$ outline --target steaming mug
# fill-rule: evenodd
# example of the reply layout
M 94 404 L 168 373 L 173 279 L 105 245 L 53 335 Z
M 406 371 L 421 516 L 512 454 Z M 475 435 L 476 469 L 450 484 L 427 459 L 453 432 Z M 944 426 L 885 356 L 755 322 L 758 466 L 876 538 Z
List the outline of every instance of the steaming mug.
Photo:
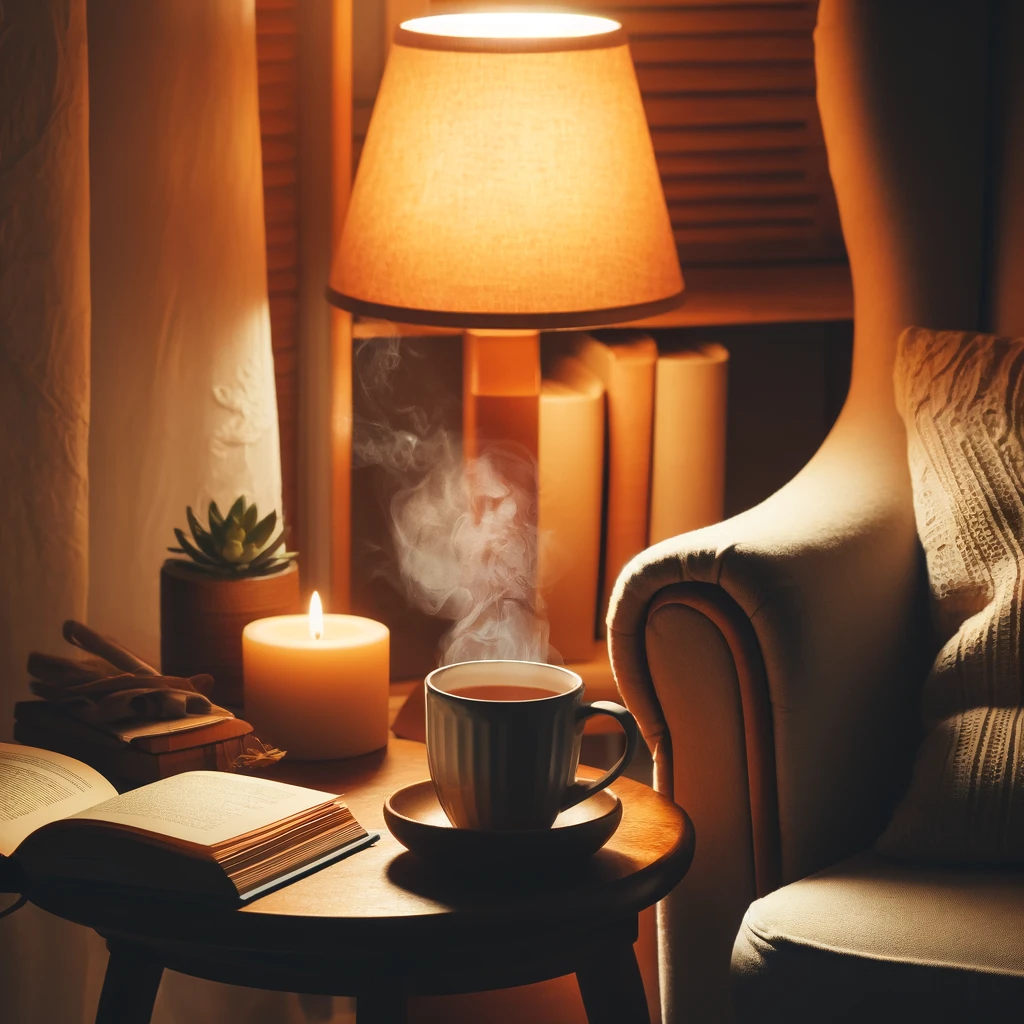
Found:
M 584 686 L 580 675 L 559 666 L 521 661 L 480 661 L 448 665 L 426 676 L 426 742 L 429 768 L 439 802 L 454 827 L 478 830 L 530 830 L 550 828 L 559 813 L 611 784 L 629 764 L 635 752 L 639 735 L 636 721 L 626 709 L 609 701 L 582 704 Z M 615 766 L 597 781 L 575 779 L 584 720 L 600 713 L 617 719 L 626 734 L 626 751 Z

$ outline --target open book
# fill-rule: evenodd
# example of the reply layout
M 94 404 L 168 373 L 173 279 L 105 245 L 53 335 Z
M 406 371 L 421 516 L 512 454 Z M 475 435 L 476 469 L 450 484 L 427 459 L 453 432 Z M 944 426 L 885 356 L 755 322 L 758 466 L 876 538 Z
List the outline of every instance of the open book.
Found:
M 337 795 L 249 776 L 207 771 L 186 772 L 119 795 L 99 773 L 73 758 L 40 748 L 0 743 L 0 867 L 14 862 L 31 878 L 69 880 L 139 888 L 189 898 L 230 902 L 246 901 L 375 842 L 380 835 L 366 832 Z

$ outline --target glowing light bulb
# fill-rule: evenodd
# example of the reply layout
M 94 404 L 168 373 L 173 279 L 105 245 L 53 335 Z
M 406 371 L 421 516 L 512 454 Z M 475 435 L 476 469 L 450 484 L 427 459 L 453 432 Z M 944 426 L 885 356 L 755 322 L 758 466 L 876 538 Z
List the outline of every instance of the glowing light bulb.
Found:
M 311 638 L 315 640 L 319 640 L 323 638 L 324 622 L 323 610 L 321 600 L 317 591 L 314 591 L 310 600 L 309 615 L 309 630 Z

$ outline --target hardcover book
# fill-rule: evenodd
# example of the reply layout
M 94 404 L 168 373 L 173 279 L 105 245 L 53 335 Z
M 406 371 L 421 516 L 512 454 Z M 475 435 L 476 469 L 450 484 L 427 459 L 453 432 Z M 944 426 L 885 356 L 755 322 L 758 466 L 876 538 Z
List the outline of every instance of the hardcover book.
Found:
M 10 886 L 20 873 L 42 881 L 74 881 L 229 905 L 243 903 L 374 843 L 380 835 L 366 832 L 337 795 L 246 775 L 201 771 L 178 774 L 120 795 L 106 779 L 87 765 L 57 752 L 0 742 L 0 874 Z
M 656 370 L 650 506 L 648 542 L 652 544 L 720 521 L 724 516 L 726 421 L 729 352 L 720 344 L 708 343 L 690 346 L 658 355 Z
M 96 769 L 121 791 L 189 770 L 229 770 L 243 751 L 246 740 L 252 733 L 252 725 L 236 717 L 192 716 L 167 722 L 128 723 L 118 732 L 96 727 L 71 716 L 59 706 L 43 700 L 30 700 L 15 703 L 14 738 L 20 743 L 61 753 L 83 762 Z M 197 718 L 199 723 L 186 729 Z
M 577 359 L 565 355 L 548 362 L 541 388 L 539 414 L 538 584 L 550 626 L 550 643 L 566 662 L 585 661 L 592 656 L 595 642 L 601 544 L 602 500 L 605 436 L 605 391 L 601 380 Z
M 599 612 L 596 623 L 598 635 L 604 637 L 604 618 L 615 581 L 624 565 L 647 546 L 655 376 L 657 346 L 651 337 L 640 332 L 619 332 L 612 334 L 589 335 L 578 334 L 555 338 L 557 351 L 574 356 L 602 381 L 606 390 L 607 455 L 604 538 L 602 556 Z

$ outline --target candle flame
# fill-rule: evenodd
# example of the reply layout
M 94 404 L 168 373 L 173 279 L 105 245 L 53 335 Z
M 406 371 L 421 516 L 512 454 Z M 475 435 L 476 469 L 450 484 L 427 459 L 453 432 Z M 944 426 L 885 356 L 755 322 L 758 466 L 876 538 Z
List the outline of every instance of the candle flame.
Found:
M 324 625 L 322 603 L 317 591 L 314 591 L 311 598 L 309 612 L 309 628 L 311 639 L 318 640 L 322 639 Z

